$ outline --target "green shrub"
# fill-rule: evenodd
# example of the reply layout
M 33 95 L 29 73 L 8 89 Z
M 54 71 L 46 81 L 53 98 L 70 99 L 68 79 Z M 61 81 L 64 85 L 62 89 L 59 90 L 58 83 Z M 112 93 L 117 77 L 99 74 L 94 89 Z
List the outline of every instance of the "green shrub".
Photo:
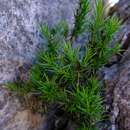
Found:
M 112 49 L 109 45 L 115 33 L 118 29 L 120 25 L 120 21 L 114 16 L 112 17 L 108 17 L 104 16 L 104 9 L 103 5 L 102 0 L 96 0 L 94 7 L 95 8 L 91 8 L 88 0 L 79 0 L 79 7 L 76 12 L 75 19 L 75 26 L 70 36 L 68 24 L 65 22 L 61 22 L 56 25 L 52 28 L 50 28 L 46 25 L 41 26 L 40 30 L 46 43 L 46 48 L 41 50 L 38 54 L 36 64 L 32 68 L 30 74 L 30 81 L 31 85 L 24 84 L 24 86 L 29 87 L 29 91 L 34 90 L 40 93 L 40 98 L 50 104 L 55 103 L 60 103 L 64 104 L 64 111 L 70 114 L 72 119 L 76 119 L 75 121 L 79 126 L 83 130 L 92 130 L 96 129 L 96 123 L 102 120 L 103 112 L 104 112 L 102 104 L 103 104 L 102 98 L 100 93 L 101 89 L 100 81 L 98 81 L 97 76 L 97 71 L 102 67 L 108 62 L 112 55 L 116 54 L 119 51 L 120 47 L 117 43 Z M 80 47 L 74 47 L 73 43 L 75 43 L 76 39 L 83 34 L 90 34 L 84 48 L 81 43 Z M 15 86 L 13 90 L 15 90 L 17 85 L 13 85 Z M 23 85 L 20 86 L 23 88 Z

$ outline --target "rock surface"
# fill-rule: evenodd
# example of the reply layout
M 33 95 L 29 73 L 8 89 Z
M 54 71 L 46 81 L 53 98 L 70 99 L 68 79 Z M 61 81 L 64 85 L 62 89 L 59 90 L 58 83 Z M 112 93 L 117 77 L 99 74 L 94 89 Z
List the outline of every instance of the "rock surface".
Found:
M 40 24 L 44 23 L 48 23 L 50 26 L 60 20 L 65 20 L 71 25 L 73 25 L 74 17 L 74 11 L 77 4 L 76 0 L 24 0 L 0 0 L 0 82 L 1 84 L 8 81 L 13 80 L 15 77 L 15 72 L 17 71 L 18 67 L 23 65 L 23 63 L 31 63 L 35 55 L 35 53 L 41 44 L 42 42 L 39 35 L 38 29 Z
M 128 0 L 120 0 L 120 1 L 111 11 L 111 13 L 116 12 L 118 16 L 122 19 L 123 19 L 123 25 L 116 38 L 117 38 L 118 41 L 123 41 L 120 43 L 124 44 L 126 39 L 128 39 L 129 48 L 126 51 L 123 55 L 121 61 L 120 61 L 116 64 L 111 66 L 111 67 L 105 69 L 104 73 L 104 77 L 105 83 L 107 90 L 106 103 L 108 103 L 109 104 L 107 109 L 109 110 L 111 114 L 112 130 L 130 130 L 130 36 L 126 35 L 130 33 L 130 1 Z
M 38 31 L 39 25 L 43 23 L 47 23 L 51 26 L 61 20 L 65 20 L 69 23 L 71 28 L 73 26 L 74 18 L 74 12 L 77 6 L 77 0 L 0 0 L 0 84 L 10 81 L 14 80 L 19 72 L 19 68 L 25 64 L 30 66 L 32 63 L 36 53 L 42 44 L 42 41 Z M 29 109 L 24 107 L 23 105 L 16 96 L 10 95 L 8 91 L 1 87 L 0 88 L 0 130 L 40 130 L 43 128 L 38 128 L 41 123 L 41 118 L 39 115 L 31 113 Z
M 0 130 L 40 130 L 42 129 L 42 125 L 43 121 L 40 115 L 32 113 L 30 110 L 24 107 L 23 106 L 20 100 L 15 95 L 10 93 L 1 86 L 0 89 Z

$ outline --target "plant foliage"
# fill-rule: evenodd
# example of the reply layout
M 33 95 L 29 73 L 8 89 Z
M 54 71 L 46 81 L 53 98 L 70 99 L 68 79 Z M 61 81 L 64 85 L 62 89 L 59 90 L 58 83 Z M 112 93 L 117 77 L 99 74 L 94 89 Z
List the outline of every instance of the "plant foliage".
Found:
M 111 57 L 119 51 L 120 46 L 116 44 L 112 49 L 109 45 L 114 35 L 118 29 L 120 25 L 120 21 L 115 16 L 109 17 L 104 15 L 104 8 L 102 0 L 96 0 L 93 9 L 91 5 L 88 0 L 79 0 L 79 7 L 76 12 L 75 19 L 75 26 L 70 37 L 69 34 L 69 28 L 67 22 L 61 22 L 51 28 L 46 25 L 41 26 L 40 30 L 43 37 L 46 40 L 47 46 L 46 48 L 41 50 L 38 55 L 36 64 L 32 68 L 30 74 L 31 89 L 32 89 L 41 93 L 40 98 L 50 104 L 56 102 L 64 104 L 64 111 L 70 113 L 72 119 L 76 119 L 75 122 L 79 125 L 81 130 L 92 130 L 96 129 L 96 123 L 102 120 L 103 110 L 101 93 L 101 87 L 100 83 L 97 78 L 97 71 L 107 63 Z M 89 34 L 89 37 L 85 47 L 82 50 L 82 45 L 79 47 L 73 47 L 74 40 L 84 33 Z

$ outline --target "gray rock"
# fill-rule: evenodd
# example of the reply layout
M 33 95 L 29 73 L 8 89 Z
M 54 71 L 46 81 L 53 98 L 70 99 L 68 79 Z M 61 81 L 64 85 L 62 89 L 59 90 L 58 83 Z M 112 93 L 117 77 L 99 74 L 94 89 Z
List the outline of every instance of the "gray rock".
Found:
M 111 113 L 112 130 L 130 130 L 130 46 L 129 47 L 123 55 L 121 61 L 114 65 L 109 68 L 105 69 L 104 71 L 105 77 L 104 75 L 105 84 L 107 89 L 106 96 L 106 101 L 108 108 Z M 123 25 L 116 38 L 116 41 L 122 41 L 121 43 L 123 44 L 128 37 L 127 36 L 128 33 L 130 33 L 130 1 L 128 0 L 120 0 L 120 1 L 117 5 L 113 7 L 110 13 L 116 12 L 116 13 L 123 21 Z M 130 45 L 130 41 L 130 39 L 128 44 Z
M 43 120 L 39 114 L 33 113 L 28 109 L 23 106 L 21 102 L 18 98 L 18 97 L 13 94 L 12 94 L 6 90 L 1 86 L 0 89 L 0 130 L 41 130 L 40 128 L 41 124 L 42 126 Z M 24 102 L 23 104 L 25 104 Z
M 72 27 L 74 20 L 74 12 L 77 5 L 77 0 L 25 0 L 1 0 L 0 3 L 0 82 L 1 84 L 5 82 L 13 80 L 15 77 L 15 72 L 17 71 L 18 67 L 23 65 L 23 63 L 32 63 L 36 53 L 42 43 L 42 41 L 39 34 L 39 26 L 43 23 L 47 23 L 51 26 L 61 20 L 63 20 L 67 21 L 70 25 Z

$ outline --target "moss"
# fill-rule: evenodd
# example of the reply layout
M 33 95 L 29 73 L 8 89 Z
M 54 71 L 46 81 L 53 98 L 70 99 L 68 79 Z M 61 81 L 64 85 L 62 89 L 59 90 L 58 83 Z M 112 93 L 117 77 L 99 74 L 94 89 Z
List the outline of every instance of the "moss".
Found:
M 97 0 L 95 3 L 94 8 L 90 8 L 89 0 L 79 0 L 79 7 L 75 16 L 75 26 L 70 37 L 68 33 L 69 31 L 68 24 L 65 22 L 61 22 L 54 26 L 53 28 L 49 28 L 48 25 L 42 25 L 40 31 L 47 44 L 47 48 L 40 51 L 37 57 L 37 62 L 32 68 L 30 74 L 30 79 L 28 83 L 20 84 L 12 84 L 10 88 L 17 91 L 19 87 L 22 90 L 28 90 L 24 92 L 31 92 L 32 90 L 40 93 L 39 98 L 40 96 L 41 100 L 47 102 L 48 104 L 52 104 L 56 103 L 63 104 L 63 110 L 70 115 L 70 118 L 75 121 L 82 130 L 92 130 L 96 129 L 96 124 L 102 120 L 104 110 L 102 105 L 103 103 L 101 95 L 100 96 L 101 88 L 100 81 L 97 80 L 97 71 L 105 65 L 111 57 L 115 54 L 120 50 L 120 46 L 117 44 L 112 48 L 109 47 L 109 44 L 113 37 L 113 36 L 120 26 L 120 22 L 115 16 L 109 17 L 104 16 L 104 9 L 103 5 L 102 0 Z M 85 47 L 82 47 L 82 43 L 77 49 L 73 47 L 74 42 L 80 35 L 90 33 L 87 43 L 86 41 Z

